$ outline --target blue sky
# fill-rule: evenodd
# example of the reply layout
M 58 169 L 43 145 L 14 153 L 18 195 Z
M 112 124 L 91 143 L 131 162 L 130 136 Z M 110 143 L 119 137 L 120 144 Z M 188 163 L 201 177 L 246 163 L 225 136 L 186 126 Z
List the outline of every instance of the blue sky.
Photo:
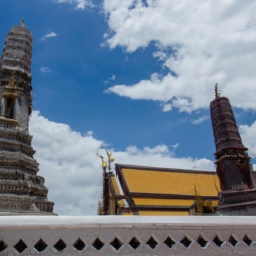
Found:
M 100 146 L 102 155 L 105 146 L 115 153 L 116 162 L 124 163 L 186 168 L 214 169 L 213 165 L 215 148 L 213 138 L 208 106 L 214 95 L 214 85 L 218 81 L 221 94 L 230 97 L 245 146 L 249 147 L 251 156 L 256 157 L 256 147 L 254 142 L 255 124 L 255 84 L 256 36 L 255 1 L 217 1 L 214 5 L 212 1 L 186 0 L 177 1 L 171 0 L 128 0 L 124 1 L 114 0 L 0 0 L 1 12 L 0 20 L 1 26 L 0 41 L 3 45 L 6 35 L 12 26 L 18 24 L 23 17 L 33 36 L 32 81 L 34 98 L 30 132 L 34 137 L 35 157 L 40 164 L 40 174 L 46 178 L 46 185 L 49 189 L 49 199 L 56 202 L 56 212 L 60 214 L 81 215 L 95 213 L 97 197 L 101 190 L 100 160 L 95 156 L 95 149 Z M 73 187 L 77 183 L 81 184 L 68 200 L 68 204 L 60 199 L 64 189 Z M 89 193 L 87 183 L 94 184 L 95 189 L 89 205 L 78 195 Z M 63 177 L 62 185 L 56 186 L 55 181 Z M 82 141 L 87 145 L 73 145 Z M 72 155 L 67 162 L 68 151 Z M 86 155 L 90 155 L 89 159 L 82 159 Z M 83 177 L 81 182 L 75 176 Z

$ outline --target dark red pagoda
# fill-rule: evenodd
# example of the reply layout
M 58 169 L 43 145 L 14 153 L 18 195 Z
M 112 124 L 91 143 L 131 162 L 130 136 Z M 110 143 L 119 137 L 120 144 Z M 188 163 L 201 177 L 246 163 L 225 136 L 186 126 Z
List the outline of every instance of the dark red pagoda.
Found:
M 219 178 L 222 192 L 219 193 L 219 205 L 216 212 L 220 215 L 256 215 L 256 190 L 252 178 L 252 166 L 250 163 L 250 158 L 247 152 L 248 148 L 243 145 L 232 109 L 228 98 L 219 96 L 217 85 L 216 83 L 215 90 L 215 99 L 210 104 L 210 108 L 213 131 L 216 148 L 215 158 L 216 158 L 215 163 L 217 167 L 216 171 Z

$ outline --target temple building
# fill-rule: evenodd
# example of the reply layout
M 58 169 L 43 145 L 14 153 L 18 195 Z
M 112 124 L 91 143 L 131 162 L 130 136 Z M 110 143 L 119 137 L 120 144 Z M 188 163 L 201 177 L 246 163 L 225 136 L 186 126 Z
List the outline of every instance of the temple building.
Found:
M 53 210 L 54 203 L 47 200 L 48 189 L 44 185 L 44 178 L 37 175 L 39 169 L 39 165 L 33 157 L 35 153 L 31 145 L 32 137 L 28 132 L 29 119 L 32 109 L 31 61 L 32 55 L 32 35 L 28 28 L 25 27 L 24 21 L 21 21 L 20 25 L 12 27 L 6 38 L 0 63 L 0 215 L 15 215 L 19 214 L 26 215 L 54 215 Z
M 220 97 L 216 84 L 215 92 L 215 98 L 210 105 L 211 118 L 216 149 L 215 157 L 216 171 L 186 170 L 170 168 L 165 168 L 116 164 L 115 169 L 116 177 L 112 171 L 111 173 L 110 158 L 107 165 L 103 157 L 103 195 L 102 199 L 99 203 L 99 215 L 162 215 L 160 216 L 184 215 L 256 215 L 256 203 L 255 174 L 250 163 L 250 158 L 247 152 L 248 149 L 243 145 L 229 100 L 225 97 Z M 108 167 L 109 172 L 105 171 Z
M 124 215 L 130 214 L 135 215 L 159 215 L 163 216 L 182 215 L 192 215 L 211 214 L 215 213 L 218 202 L 218 193 L 220 189 L 218 178 L 214 172 L 204 171 L 199 171 L 153 167 L 149 167 L 128 165 L 116 164 L 115 166 L 119 184 L 123 193 L 121 194 L 113 173 L 108 173 L 110 195 L 109 198 L 120 199 L 117 203 L 110 202 L 109 213 L 114 213 Z
M 218 195 L 221 190 L 219 179 L 215 172 L 209 171 L 200 171 L 181 169 L 140 166 L 121 164 L 115 164 L 115 171 L 116 177 L 111 170 L 111 160 L 109 157 L 108 166 L 101 155 L 102 160 L 103 172 L 103 196 L 99 202 L 98 215 L 116 215 L 167 216 L 207 215 L 214 215 L 218 205 Z

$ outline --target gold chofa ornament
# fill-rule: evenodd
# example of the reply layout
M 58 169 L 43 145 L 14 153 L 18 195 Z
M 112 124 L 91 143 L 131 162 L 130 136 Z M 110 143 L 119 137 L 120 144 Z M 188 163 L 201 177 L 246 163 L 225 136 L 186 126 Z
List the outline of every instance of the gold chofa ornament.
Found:
M 112 153 L 113 152 L 108 152 L 106 148 L 105 149 L 108 156 L 108 168 L 110 172 L 111 168 L 111 162 L 114 162 L 115 159 L 113 158 Z
M 114 158 L 112 155 L 112 152 L 108 152 L 107 149 L 105 149 L 108 156 L 108 161 L 110 162 L 114 162 L 115 159 Z
M 106 161 L 105 161 L 103 156 L 99 155 L 98 150 L 97 148 L 96 153 L 96 155 L 101 158 L 102 162 L 102 168 L 104 168 L 104 170 L 107 166 L 107 165 Z

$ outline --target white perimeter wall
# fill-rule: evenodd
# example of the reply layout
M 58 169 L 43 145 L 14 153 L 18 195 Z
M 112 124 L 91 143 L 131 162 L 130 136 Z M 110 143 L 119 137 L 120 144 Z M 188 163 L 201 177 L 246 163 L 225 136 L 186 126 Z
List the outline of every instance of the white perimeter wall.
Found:
M 108 216 L 64 217 L 58 216 L 41 217 L 33 216 L 5 216 L 0 218 L 0 255 L 29 255 L 33 254 L 44 255 L 140 255 L 191 255 L 256 255 L 256 217 L 231 217 L 209 216 L 170 217 Z M 138 247 L 134 248 L 130 245 L 137 245 Z M 94 240 L 101 241 L 97 244 Z M 131 242 L 132 238 L 135 244 Z M 118 249 L 113 248 L 121 246 Z

